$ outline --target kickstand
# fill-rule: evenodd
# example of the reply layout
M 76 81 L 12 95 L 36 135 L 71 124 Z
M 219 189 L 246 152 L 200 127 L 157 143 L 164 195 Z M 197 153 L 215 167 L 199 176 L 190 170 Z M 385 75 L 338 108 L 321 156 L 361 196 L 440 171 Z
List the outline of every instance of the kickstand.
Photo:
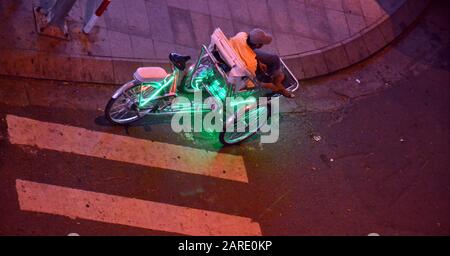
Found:
M 129 125 L 125 125 L 124 128 L 126 135 L 130 136 L 129 130 L 130 126 Z

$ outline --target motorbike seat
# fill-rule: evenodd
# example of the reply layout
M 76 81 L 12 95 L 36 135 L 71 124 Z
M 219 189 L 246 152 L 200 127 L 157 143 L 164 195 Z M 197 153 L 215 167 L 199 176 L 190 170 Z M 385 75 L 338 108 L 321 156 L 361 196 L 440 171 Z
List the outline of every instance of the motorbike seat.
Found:
M 171 62 L 175 65 L 175 67 L 182 71 L 184 71 L 186 68 L 186 64 L 191 58 L 190 56 L 180 55 L 176 53 L 170 53 L 169 58 Z
M 163 79 L 168 75 L 166 71 L 162 68 L 158 67 L 142 67 L 137 69 L 134 75 L 135 79 L 141 82 L 146 82 L 159 81 Z

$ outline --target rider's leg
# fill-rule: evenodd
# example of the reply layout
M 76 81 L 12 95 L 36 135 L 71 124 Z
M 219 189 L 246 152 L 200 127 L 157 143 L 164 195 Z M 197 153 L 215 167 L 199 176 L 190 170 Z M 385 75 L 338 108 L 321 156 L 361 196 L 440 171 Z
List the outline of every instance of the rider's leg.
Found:
M 283 84 L 286 77 L 282 69 L 282 65 L 279 56 L 272 54 L 259 50 L 255 50 L 256 55 L 257 53 L 257 58 L 259 62 L 263 63 L 267 66 L 267 70 L 263 71 L 258 69 L 257 73 L 264 73 L 263 75 L 270 77 L 270 81 L 263 81 L 262 86 L 275 92 L 281 94 L 286 97 L 292 98 L 296 96 L 292 92 L 287 91 Z
M 286 76 L 283 72 L 279 72 L 273 76 L 273 82 L 276 88 L 277 88 L 277 92 L 281 94 L 286 97 L 291 98 L 295 97 L 295 95 L 291 92 L 287 91 L 283 84 L 284 80 L 285 80 Z
M 282 74 L 278 75 L 273 78 L 273 83 L 266 83 L 262 82 L 261 84 L 264 88 L 269 89 L 276 93 L 278 93 L 286 97 L 291 98 L 295 97 L 295 95 L 293 93 L 286 90 L 283 84 L 284 78 L 285 80 L 285 76 L 282 72 Z

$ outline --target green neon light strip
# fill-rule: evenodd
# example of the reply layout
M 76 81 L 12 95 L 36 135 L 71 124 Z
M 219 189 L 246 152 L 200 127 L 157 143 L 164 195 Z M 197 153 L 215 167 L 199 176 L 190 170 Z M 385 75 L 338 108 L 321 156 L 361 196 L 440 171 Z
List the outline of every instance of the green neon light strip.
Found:
M 201 109 L 210 109 L 210 105 L 200 105 L 198 106 L 173 106 L 170 108 L 175 109 L 181 109 L 179 110 L 192 109 L 196 108 Z
M 240 105 L 247 104 L 251 104 L 256 103 L 256 99 L 254 98 L 250 98 L 252 99 L 249 99 L 241 101 L 232 102 L 230 105 L 233 107 Z
M 218 80 L 215 80 L 210 84 L 209 89 L 212 95 L 221 99 L 221 100 L 225 100 L 227 93 L 226 86 L 220 83 Z
M 159 83 L 154 83 L 148 84 L 156 89 L 158 89 L 147 99 L 142 100 L 142 96 L 141 98 L 139 101 L 139 106 L 142 108 L 158 96 L 162 90 L 171 85 L 174 80 L 174 76 L 171 76 L 168 81 L 166 81 L 167 77 L 164 81 L 165 81 L 162 85 Z M 159 87 L 155 84 L 159 84 L 161 86 L 158 88 L 156 87 Z M 145 86 L 147 86 L 146 84 Z M 142 93 L 140 94 L 142 95 Z M 144 84 L 143 85 L 144 87 Z
M 175 113 L 178 114 L 187 114 L 200 113 L 204 113 L 209 112 L 211 111 L 206 109 L 202 110 L 194 110 L 191 109 L 187 110 L 176 110 Z
M 202 88 L 202 84 L 204 86 L 208 86 L 209 91 L 210 91 L 213 96 L 222 99 L 220 100 L 225 100 L 225 99 L 227 95 L 227 91 L 226 84 L 225 84 L 217 79 L 217 76 L 212 68 L 208 68 L 210 69 L 206 69 L 202 70 L 199 75 L 194 78 L 191 85 L 194 89 L 198 89 Z
M 192 86 L 193 89 L 198 90 L 201 88 L 201 84 L 202 84 L 203 77 L 197 78 L 199 77 L 195 78 Z
M 212 78 L 210 77 L 214 76 L 213 71 L 212 73 L 210 69 L 205 69 L 201 71 L 198 76 L 197 76 L 193 79 L 193 83 L 191 85 L 193 89 L 199 90 L 202 86 L 203 84 L 207 84 L 207 82 Z

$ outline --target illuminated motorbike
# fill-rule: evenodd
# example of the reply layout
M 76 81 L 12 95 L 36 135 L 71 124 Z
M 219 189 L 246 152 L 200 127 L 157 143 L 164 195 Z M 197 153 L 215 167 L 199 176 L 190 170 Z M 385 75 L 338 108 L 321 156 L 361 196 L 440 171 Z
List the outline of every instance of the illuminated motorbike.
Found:
M 271 102 L 273 98 L 281 96 L 269 93 L 258 85 L 258 81 L 251 74 L 231 46 L 223 33 L 220 29 L 216 29 L 211 38 L 211 43 L 209 47 L 203 46 L 196 63 L 188 68 L 187 63 L 192 57 L 171 53 L 169 57 L 172 67 L 172 71 L 169 75 L 162 67 L 142 67 L 137 69 L 134 75 L 134 80 L 127 83 L 117 90 L 109 101 L 105 109 L 105 118 L 114 125 L 126 125 L 141 119 L 146 116 L 162 114 L 192 113 L 216 111 L 223 113 L 232 113 L 222 115 L 223 128 L 220 132 L 219 139 L 225 145 L 232 145 L 237 144 L 253 136 L 269 121 L 271 114 Z M 282 60 L 283 70 L 286 75 L 284 84 L 288 91 L 296 91 L 300 84 Z M 205 104 L 204 101 L 187 104 L 177 103 L 177 98 L 181 96 L 192 99 L 197 92 L 202 92 L 202 97 L 208 97 L 212 99 Z M 261 103 L 258 99 L 264 96 L 268 102 Z M 245 89 L 249 83 L 254 85 L 253 89 Z M 235 111 L 228 111 L 231 107 Z

